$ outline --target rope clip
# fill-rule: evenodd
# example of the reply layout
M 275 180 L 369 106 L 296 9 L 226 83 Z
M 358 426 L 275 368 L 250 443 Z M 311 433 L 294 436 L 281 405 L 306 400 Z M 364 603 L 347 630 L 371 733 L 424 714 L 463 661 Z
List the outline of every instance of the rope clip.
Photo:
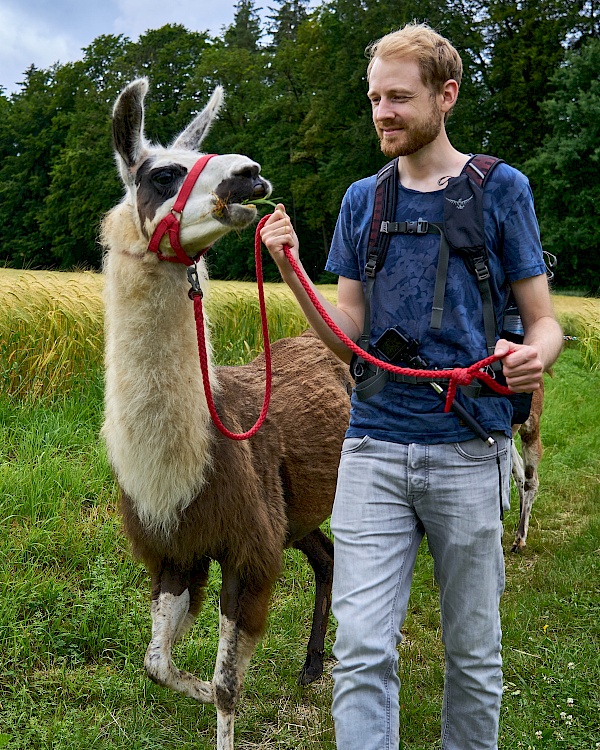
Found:
M 187 277 L 191 287 L 188 291 L 188 295 L 193 301 L 194 297 L 200 296 L 201 299 L 203 295 L 200 284 L 196 262 L 187 268 Z

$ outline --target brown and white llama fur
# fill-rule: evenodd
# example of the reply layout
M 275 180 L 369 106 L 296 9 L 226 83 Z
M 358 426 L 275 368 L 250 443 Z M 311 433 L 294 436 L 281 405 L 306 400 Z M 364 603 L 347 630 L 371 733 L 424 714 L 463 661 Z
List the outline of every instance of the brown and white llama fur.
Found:
M 113 109 L 113 133 L 117 162 L 126 190 L 125 198 L 105 217 L 102 234 L 105 251 L 106 381 L 104 438 L 121 493 L 120 508 L 134 554 L 144 562 L 152 578 L 152 634 L 144 665 L 152 680 L 204 703 L 217 705 L 217 748 L 233 749 L 234 711 L 251 654 L 264 629 L 271 589 L 282 568 L 283 548 L 293 546 L 306 553 L 316 577 L 316 600 L 306 662 L 299 680 L 305 685 L 321 675 L 333 566 L 333 545 L 318 527 L 329 515 L 333 499 L 340 451 L 348 419 L 350 382 L 347 368 L 311 333 L 273 344 L 273 393 L 268 417 L 259 433 L 247 441 L 230 441 L 213 427 L 202 386 L 193 312 L 184 265 L 161 261 L 147 246 L 156 224 L 170 211 L 184 177 L 197 160 L 199 144 L 217 114 L 223 92 L 216 90 L 207 106 L 168 149 L 148 144 L 143 129 L 146 80 L 137 80 L 124 89 Z M 254 221 L 257 209 L 243 201 L 268 195 L 271 186 L 259 176 L 259 165 L 243 155 L 221 155 L 211 159 L 197 181 L 181 217 L 181 245 L 190 257 L 228 233 Z M 219 644 L 213 678 L 207 682 L 176 668 L 171 649 L 200 611 L 211 560 L 219 562 L 222 574 Z M 233 368 L 209 366 L 217 410 L 230 430 L 248 430 L 258 417 L 264 392 L 264 357 L 250 364 Z M 203 260 L 198 265 L 203 289 L 207 279 Z M 162 240 L 161 253 L 172 254 L 166 239 Z
M 544 396 L 543 381 L 539 390 L 533 392 L 530 414 L 527 420 L 522 424 L 513 426 L 513 438 L 518 434 L 521 441 L 521 451 L 520 454 L 513 439 L 512 455 L 512 475 L 517 487 L 520 504 L 520 517 L 514 542 L 511 548 L 511 552 L 520 552 L 526 545 L 531 512 L 539 488 L 538 465 L 542 457 L 543 449 L 540 432 L 540 425 L 543 408 Z

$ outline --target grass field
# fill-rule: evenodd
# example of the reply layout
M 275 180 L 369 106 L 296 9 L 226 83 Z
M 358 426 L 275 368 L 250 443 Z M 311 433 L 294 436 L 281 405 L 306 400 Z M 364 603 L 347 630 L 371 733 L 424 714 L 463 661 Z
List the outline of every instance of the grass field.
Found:
M 102 417 L 101 277 L 91 274 L 62 275 L 2 270 L 0 274 L 0 369 L 3 377 L 0 401 L 0 586 L 4 594 L 0 617 L 0 746 L 14 750 L 155 750 L 208 750 L 215 746 L 215 708 L 201 705 L 149 683 L 141 667 L 150 632 L 147 575 L 131 558 L 116 513 L 116 492 L 98 435 Z M 540 467 L 541 491 L 534 508 L 527 548 L 521 555 L 506 554 L 507 588 L 502 604 L 505 686 L 501 730 L 502 750 L 596 750 L 600 745 L 600 513 L 600 371 L 585 347 L 598 336 L 599 300 L 555 297 L 555 307 L 571 333 L 582 339 L 567 348 L 546 384 L 547 393 L 543 427 L 545 454 Z M 309 628 L 313 584 L 301 555 L 288 551 L 285 571 L 276 587 L 267 632 L 250 666 L 237 721 L 237 749 L 261 748 L 334 750 L 330 713 L 332 627 L 327 641 L 326 676 L 305 690 L 296 685 Z M 430 557 L 424 546 L 419 555 L 401 652 L 403 750 L 437 749 L 443 671 L 437 596 Z M 241 362 L 262 345 L 255 329 L 255 303 L 246 301 L 254 285 L 215 283 L 209 307 L 220 361 Z M 179 666 L 210 678 L 217 645 L 218 569 L 213 569 L 206 605 L 188 638 L 176 648 Z M 302 329 L 304 323 L 280 285 L 268 285 L 273 337 Z M 505 521 L 505 549 L 509 550 L 518 516 L 515 502 Z

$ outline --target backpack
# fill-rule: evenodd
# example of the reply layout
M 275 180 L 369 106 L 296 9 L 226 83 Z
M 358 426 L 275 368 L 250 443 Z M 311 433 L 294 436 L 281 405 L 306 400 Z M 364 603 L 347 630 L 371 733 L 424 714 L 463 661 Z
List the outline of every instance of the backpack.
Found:
M 366 278 L 364 329 L 358 343 L 367 351 L 370 346 L 370 302 L 377 272 L 384 266 L 392 234 L 428 234 L 435 233 L 440 235 L 440 248 L 435 283 L 430 328 L 441 329 L 449 257 L 451 250 L 462 256 L 468 269 L 475 275 L 482 301 L 483 322 L 488 356 L 494 352 L 498 330 L 489 280 L 488 253 L 485 244 L 483 209 L 483 191 L 489 176 L 502 159 L 481 154 L 471 156 L 458 177 L 448 177 L 444 194 L 444 223 L 429 222 L 425 220 L 394 222 L 398 181 L 398 158 L 391 161 L 380 170 L 377 176 L 374 207 L 371 221 L 365 270 Z M 380 391 L 388 380 L 415 384 L 415 379 L 372 367 L 359 357 L 353 357 L 351 369 L 356 381 L 356 394 L 359 399 L 366 399 Z M 515 394 L 509 398 L 513 407 L 513 424 L 525 422 L 529 414 L 532 394 Z M 493 392 L 476 385 L 462 388 L 467 396 L 493 395 Z M 523 340 L 522 335 L 503 331 L 501 336 L 520 344 Z M 507 306 L 513 320 L 519 314 L 511 294 Z M 496 376 L 501 376 L 501 363 L 496 361 L 491 367 Z M 405 351 L 415 351 L 415 342 L 410 341 Z

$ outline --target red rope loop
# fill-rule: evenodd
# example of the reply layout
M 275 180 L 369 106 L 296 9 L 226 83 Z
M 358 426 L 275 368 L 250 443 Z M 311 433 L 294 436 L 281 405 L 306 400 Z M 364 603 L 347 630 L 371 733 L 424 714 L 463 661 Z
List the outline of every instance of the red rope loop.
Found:
M 400 367 L 378 359 L 361 348 L 344 333 L 331 318 L 311 288 L 309 283 L 292 254 L 289 246 L 284 246 L 283 250 L 287 259 L 311 301 L 325 322 L 331 330 L 349 349 L 369 363 L 384 370 L 402 375 L 426 379 L 448 379 L 449 383 L 444 411 L 449 412 L 456 394 L 456 390 L 459 385 L 468 385 L 475 379 L 481 380 L 493 390 L 502 395 L 509 395 L 513 392 L 509 388 L 498 383 L 487 373 L 482 369 L 501 358 L 495 355 L 491 355 L 465 368 L 455 368 L 448 370 L 426 370 Z M 269 217 L 268 215 L 262 219 L 257 228 L 255 239 L 255 249 L 260 246 L 260 230 Z
M 255 257 L 263 342 L 264 346 L 266 382 L 264 399 L 262 409 L 254 426 L 242 433 L 235 433 L 229 430 L 222 422 L 217 412 L 211 390 L 209 376 L 208 358 L 204 333 L 204 319 L 202 299 L 202 294 L 198 292 L 192 294 L 194 305 L 199 356 L 206 400 L 212 420 L 219 431 L 227 438 L 240 441 L 253 437 L 263 425 L 268 412 L 272 391 L 272 366 L 271 351 L 266 309 L 262 268 L 260 237 L 258 243 L 255 242 Z M 267 217 L 258 225 L 257 234 L 259 231 Z

